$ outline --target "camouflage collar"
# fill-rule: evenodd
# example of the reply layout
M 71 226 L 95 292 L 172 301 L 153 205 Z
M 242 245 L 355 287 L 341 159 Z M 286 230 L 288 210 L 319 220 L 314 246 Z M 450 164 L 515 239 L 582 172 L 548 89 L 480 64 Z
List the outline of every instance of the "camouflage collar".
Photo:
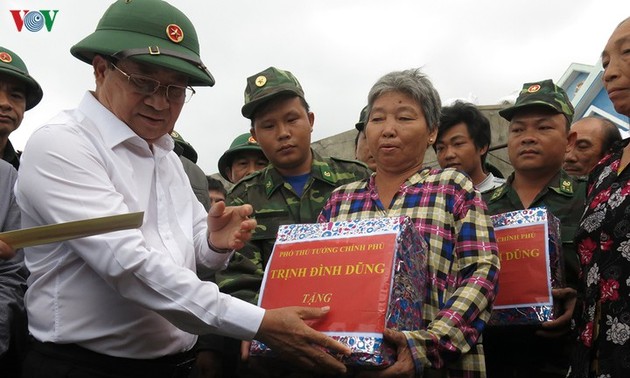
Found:
M 336 187 L 337 179 L 336 174 L 330 166 L 318 153 L 311 149 L 313 156 L 310 175 L 313 179 L 322 181 Z M 285 181 L 281 174 L 270 164 L 268 167 L 264 169 L 262 173 L 264 175 L 263 182 L 265 191 L 268 198 L 281 186 L 284 185 Z
M 576 181 L 568 175 L 562 168 L 550 181 L 547 185 L 546 188 L 566 197 L 572 197 L 575 192 Z M 494 190 L 488 202 L 491 203 L 496 201 L 508 193 L 508 192 L 512 187 L 512 183 L 514 179 L 514 172 L 507 178 L 506 183 Z M 540 192 L 537 197 L 540 197 Z M 545 191 L 544 188 L 541 193 Z

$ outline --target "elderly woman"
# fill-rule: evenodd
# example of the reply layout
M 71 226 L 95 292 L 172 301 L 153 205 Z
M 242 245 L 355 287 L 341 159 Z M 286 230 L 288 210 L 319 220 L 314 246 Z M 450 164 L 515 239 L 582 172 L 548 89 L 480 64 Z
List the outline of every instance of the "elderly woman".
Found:
M 626 139 L 613 145 L 611 153 L 602 159 L 591 171 L 588 184 L 587 203 L 575 240 L 582 266 L 582 277 L 584 288 L 583 309 L 576 309 L 575 319 L 579 336 L 572 363 L 570 377 L 582 378 L 593 377 L 630 377 L 630 167 L 630 139 Z M 630 118 L 630 16 L 615 28 L 602 53 L 603 83 L 617 112 Z
M 387 376 L 464 377 L 485 377 L 485 366 L 482 345 L 477 342 L 490 315 L 491 305 L 495 297 L 499 263 L 493 229 L 485 212 L 486 206 L 468 178 L 454 169 L 436 170 L 422 167 L 425 151 L 435 141 L 441 104 L 439 96 L 428 78 L 417 69 L 385 74 L 372 88 L 368 97 L 369 117 L 365 129 L 369 148 L 376 161 L 376 171 L 369 179 L 341 186 L 334 192 L 320 215 L 320 222 L 408 215 L 428 243 L 429 290 L 423 309 L 426 329 L 401 332 L 387 330 L 384 336 L 398 346 L 398 361 L 388 368 L 371 374 Z

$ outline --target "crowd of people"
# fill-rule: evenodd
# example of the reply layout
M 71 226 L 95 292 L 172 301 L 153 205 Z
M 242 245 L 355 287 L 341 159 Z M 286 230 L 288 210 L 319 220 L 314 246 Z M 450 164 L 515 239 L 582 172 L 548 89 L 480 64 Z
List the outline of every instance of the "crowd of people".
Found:
M 392 71 L 374 82 L 356 124 L 355 161 L 322 155 L 310 146 L 315 119 L 298 78 L 289 71 L 272 66 L 246 78 L 242 115 L 250 121 L 250 132 L 236 136 L 217 163 L 220 179 L 206 175 L 197 165 L 197 151 L 173 127 L 196 86 L 214 86 L 215 80 L 202 61 L 194 25 L 181 11 L 162 0 L 116 0 L 103 15 L 95 31 L 71 47 L 70 54 L 90 65 L 96 82 L 75 109 L 61 112 L 32 134 L 21 153 L 8 140 L 27 112 L 42 100 L 44 92 L 17 53 L 1 46 L 0 54 L 0 232 L 137 211 L 145 212 L 141 227 L 17 249 L 0 240 L 0 375 L 4 377 L 329 377 L 334 376 L 413 377 L 630 377 L 630 210 L 629 139 L 623 140 L 614 122 L 593 116 L 578 119 L 567 93 L 550 79 L 524 83 L 516 102 L 498 113 L 509 122 L 507 149 L 513 172 L 506 177 L 486 161 L 492 139 L 489 120 L 472 104 L 459 101 L 443 107 L 438 91 L 419 69 Z M 337 357 L 350 354 L 352 349 L 309 327 L 306 321 L 327 316 L 330 307 L 292 307 L 265 310 L 256 305 L 280 225 L 393 216 L 408 216 L 428 244 L 428 286 L 423 308 L 423 328 L 403 331 L 386 329 L 383 337 L 396 348 L 396 361 L 385 369 L 369 370 L 346 367 Z M 501 262 L 490 215 L 542 206 L 559 219 L 566 286 L 552 289 L 553 300 L 561 310 L 557 317 L 535 327 L 487 326 L 498 290 Z M 617 112 L 630 117 L 630 17 L 616 26 L 602 52 L 603 84 Z M 248 357 L 249 343 L 256 338 L 276 351 L 275 358 Z M 424 156 L 428 149 L 434 149 L 439 167 L 426 167 Z

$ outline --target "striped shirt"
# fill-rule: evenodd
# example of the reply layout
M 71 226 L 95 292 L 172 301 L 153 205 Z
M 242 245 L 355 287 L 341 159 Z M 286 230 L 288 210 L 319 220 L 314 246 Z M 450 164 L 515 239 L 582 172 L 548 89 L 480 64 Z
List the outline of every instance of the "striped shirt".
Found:
M 483 347 L 478 342 L 486 321 L 490 318 L 491 305 L 494 301 L 499 268 L 498 253 L 491 221 L 486 213 L 486 206 L 468 178 L 454 169 L 436 170 L 426 168 L 416 173 L 403 183 L 394 197 L 388 211 L 381 202 L 375 183 L 375 174 L 368 179 L 341 186 L 334 191 L 319 217 L 319 222 L 398 216 L 402 215 L 410 217 L 429 245 L 428 259 L 429 289 L 422 312 L 427 329 L 405 332 L 417 369 L 421 371 L 424 367 L 446 370 L 449 377 L 486 377 Z

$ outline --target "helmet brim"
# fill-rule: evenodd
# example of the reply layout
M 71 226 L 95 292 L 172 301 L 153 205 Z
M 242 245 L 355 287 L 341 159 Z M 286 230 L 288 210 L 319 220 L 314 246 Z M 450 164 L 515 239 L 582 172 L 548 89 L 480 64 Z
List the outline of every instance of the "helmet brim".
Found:
M 238 153 L 251 151 L 254 152 L 260 152 L 264 156 L 262 149 L 257 145 L 245 145 L 236 147 L 225 152 L 220 158 L 218 162 L 219 173 L 222 177 L 228 181 L 231 181 L 229 177 L 227 177 L 227 168 L 230 167 L 235 157 Z
M 35 79 L 28 74 L 24 73 L 23 71 L 15 70 L 9 67 L 3 66 L 0 69 L 0 75 L 4 75 L 9 76 L 25 84 L 26 86 L 26 101 L 25 110 L 29 110 L 37 105 L 41 100 L 43 96 L 43 92 L 40 86 Z
M 94 32 L 73 46 L 70 51 L 73 56 L 91 65 L 93 59 L 96 54 L 110 56 L 121 51 L 136 48 L 147 48 L 155 46 L 174 51 L 200 61 L 198 55 L 184 46 L 172 43 L 165 45 L 165 39 L 144 34 L 123 30 L 101 29 Z M 215 80 L 209 72 L 190 62 L 164 54 L 147 54 L 141 55 L 135 55 L 129 59 L 139 62 L 158 66 L 184 74 L 189 78 L 189 86 L 211 86 L 215 85 Z

